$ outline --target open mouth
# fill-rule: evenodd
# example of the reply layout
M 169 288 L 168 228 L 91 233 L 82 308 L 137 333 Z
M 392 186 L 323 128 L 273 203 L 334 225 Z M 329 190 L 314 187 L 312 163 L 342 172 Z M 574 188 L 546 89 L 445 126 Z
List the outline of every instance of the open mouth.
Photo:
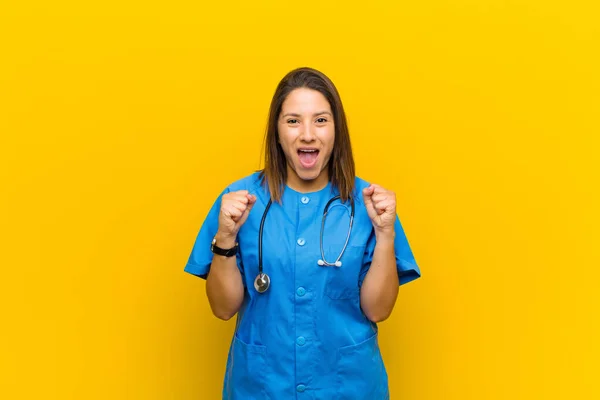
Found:
M 303 168 L 312 168 L 316 163 L 318 157 L 319 151 L 320 150 L 307 148 L 305 149 L 298 149 L 298 153 L 300 162 Z

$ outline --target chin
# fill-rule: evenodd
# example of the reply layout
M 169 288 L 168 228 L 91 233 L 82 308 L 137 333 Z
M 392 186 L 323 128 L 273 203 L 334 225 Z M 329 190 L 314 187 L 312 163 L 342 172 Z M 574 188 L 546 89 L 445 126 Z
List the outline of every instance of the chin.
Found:
M 317 177 L 313 176 L 305 177 L 307 176 L 300 176 L 301 181 L 305 182 L 306 183 L 314 182 L 315 181 Z
M 302 172 L 298 174 L 299 178 L 304 181 L 313 181 L 317 179 L 320 175 L 320 170 L 316 168 L 315 167 L 314 171 L 302 171 Z

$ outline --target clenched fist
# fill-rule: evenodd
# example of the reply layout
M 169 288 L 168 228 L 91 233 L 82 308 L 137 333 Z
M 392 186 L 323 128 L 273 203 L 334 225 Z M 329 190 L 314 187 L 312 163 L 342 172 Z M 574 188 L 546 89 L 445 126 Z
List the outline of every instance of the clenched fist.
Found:
M 221 236 L 228 238 L 235 238 L 241 226 L 245 223 L 252 208 L 256 201 L 256 196 L 249 194 L 247 190 L 238 190 L 240 191 L 230 192 L 223 195 L 221 201 L 221 207 L 219 215 L 219 226 L 218 230 Z
M 375 184 L 372 184 L 363 190 L 363 197 L 367 212 L 377 233 L 394 234 L 394 226 L 396 218 L 396 197 L 394 192 L 387 190 L 380 186 Z

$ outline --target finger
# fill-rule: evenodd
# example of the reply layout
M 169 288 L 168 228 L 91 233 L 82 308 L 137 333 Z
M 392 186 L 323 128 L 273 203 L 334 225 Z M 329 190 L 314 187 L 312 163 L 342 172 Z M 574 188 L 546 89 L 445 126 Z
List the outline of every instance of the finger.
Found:
M 230 204 L 231 205 L 226 205 L 223 209 L 223 214 L 231 218 L 240 217 L 243 211 Z
M 386 212 L 390 212 L 394 210 L 395 210 L 395 204 L 392 200 L 388 199 L 378 202 L 374 202 L 374 206 L 378 213 L 380 215 Z
M 390 196 L 388 192 L 375 192 L 372 196 L 373 201 L 376 202 L 383 201 L 389 198 Z
M 241 191 L 237 191 L 229 192 L 223 195 L 223 200 L 227 200 L 239 198 L 244 197 L 247 195 L 248 191 L 246 190 L 239 190 Z
M 372 182 L 370 186 L 371 188 L 372 186 L 374 193 L 379 193 L 383 191 L 385 191 L 385 189 L 381 186 L 377 184 L 373 183 Z
M 225 216 L 237 222 L 237 220 L 241 217 L 242 213 L 242 211 L 231 205 L 225 205 L 222 211 Z
M 234 196 L 228 199 L 228 203 L 234 204 L 241 205 L 243 206 L 242 211 L 252 202 L 256 202 L 256 196 L 248 194 L 243 195 L 241 194 L 235 194 Z
M 385 206 L 383 202 L 379 201 L 374 201 L 373 203 L 373 207 L 378 216 L 384 213 L 385 211 Z
M 247 198 L 248 193 L 249 194 L 248 190 L 238 190 L 240 191 L 235 191 L 226 193 L 223 197 L 225 198 L 232 199 L 236 199 Z
M 230 199 L 233 201 L 240 202 L 238 203 L 248 204 L 248 194 L 236 194 Z
M 238 201 L 235 201 L 228 204 L 231 207 L 233 207 L 243 213 L 247 208 L 247 205 L 243 203 Z
M 254 195 L 248 194 L 248 212 L 250 211 L 255 204 L 257 199 L 258 198 Z
M 370 187 L 363 189 L 363 198 L 364 202 L 368 215 L 371 219 L 375 218 L 377 215 L 377 213 L 374 207 L 373 202 L 371 195 L 373 189 Z

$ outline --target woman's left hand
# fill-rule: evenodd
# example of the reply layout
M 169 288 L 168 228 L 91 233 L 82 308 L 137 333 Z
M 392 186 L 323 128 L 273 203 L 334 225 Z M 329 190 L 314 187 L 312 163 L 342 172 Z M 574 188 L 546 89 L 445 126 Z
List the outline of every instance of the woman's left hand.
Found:
M 376 233 L 377 234 L 394 234 L 394 226 L 396 218 L 396 198 L 395 193 L 375 184 L 372 184 L 363 190 L 363 197 L 367 212 L 371 220 Z

